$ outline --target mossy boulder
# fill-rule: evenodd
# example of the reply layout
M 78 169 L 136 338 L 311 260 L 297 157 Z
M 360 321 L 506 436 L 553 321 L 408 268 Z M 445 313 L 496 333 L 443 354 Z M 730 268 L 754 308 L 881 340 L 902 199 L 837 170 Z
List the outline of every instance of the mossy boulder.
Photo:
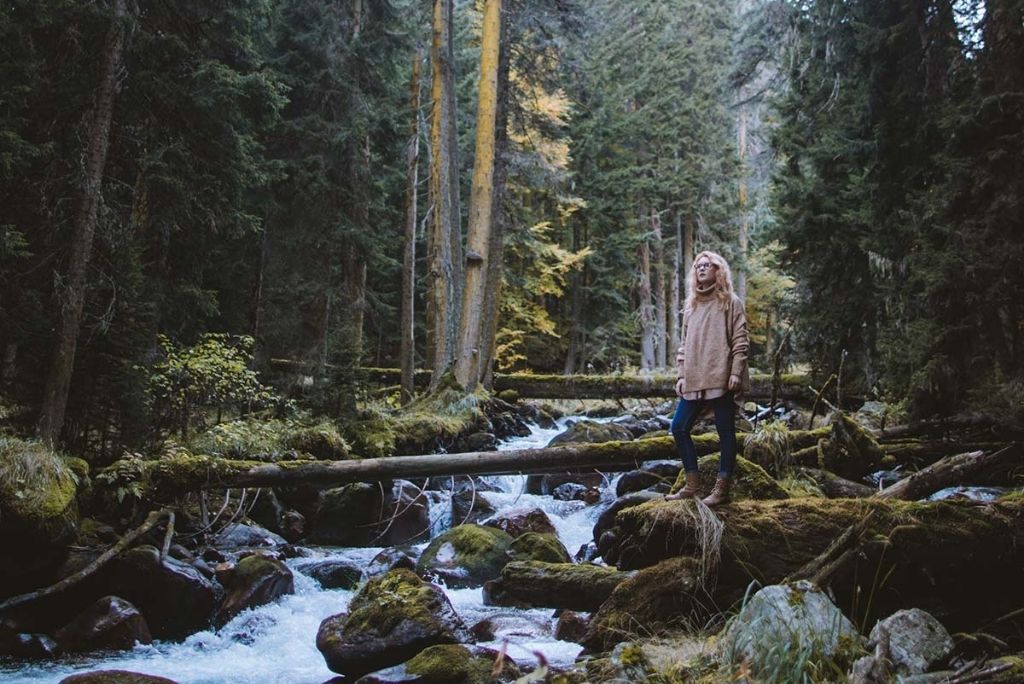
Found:
M 120 670 L 103 670 L 72 675 L 61 680 L 59 684 L 177 684 L 174 680 L 156 676 Z
M 409 570 L 400 568 L 368 581 L 352 600 L 348 612 L 330 617 L 321 623 L 317 636 L 317 646 L 331 670 L 352 679 L 371 672 L 402 663 L 434 644 L 472 643 L 472 637 L 441 589 L 420 579 Z
M 54 569 L 63 559 L 68 547 L 76 538 L 79 520 L 75 463 L 46 447 L 40 442 L 0 436 L 0 547 L 6 551 L 0 556 L 0 594 L 13 595 L 34 586 L 40 574 Z
M 379 416 L 373 416 L 351 423 L 346 430 L 354 452 L 368 458 L 374 458 L 395 455 L 396 435 L 391 422 L 386 418 Z
M 214 622 L 219 626 L 224 625 L 244 610 L 272 602 L 280 597 L 294 592 L 294 579 L 291 570 L 279 560 L 259 554 L 254 554 L 241 559 L 234 568 L 225 584 L 226 595 L 216 615 Z
M 484 602 L 491 605 L 530 606 L 560 608 L 582 611 L 595 611 L 630 574 L 608 567 L 590 564 L 548 563 L 537 561 L 515 561 L 508 564 L 501 570 L 501 578 L 489 583 Z
M 509 557 L 513 560 L 523 561 L 532 560 L 550 563 L 570 563 L 571 559 L 567 550 L 555 534 L 547 533 L 528 532 L 514 539 L 508 550 Z
M 184 444 L 188 452 L 214 456 L 222 458 L 271 462 L 309 458 L 328 460 L 343 460 L 350 457 L 350 448 L 335 424 L 331 420 L 246 418 L 223 422 L 195 435 Z
M 304 425 L 298 426 L 284 435 L 283 442 L 285 447 L 300 453 L 308 454 L 319 460 L 344 460 L 350 458 L 352 454 L 350 447 L 339 431 L 337 425 L 330 421 L 323 420 L 311 425 Z
M 499 529 L 477 525 L 460 525 L 448 530 L 431 541 L 420 557 L 417 566 L 417 571 L 421 576 L 436 577 L 451 587 L 481 586 L 487 581 L 497 577 L 508 560 L 508 552 L 513 540 L 511 536 Z
M 551 439 L 547 445 L 549 447 L 565 444 L 588 443 L 599 443 L 615 441 L 631 441 L 635 437 L 627 426 L 609 422 L 602 423 L 589 420 L 582 420 L 573 424 L 565 431 Z
M 741 456 L 737 456 L 732 485 L 731 496 L 733 501 L 748 499 L 762 500 L 785 499 L 790 497 L 784 488 L 760 466 Z M 701 492 L 711 492 L 719 471 L 719 455 L 713 454 L 699 458 L 698 464 L 701 480 Z M 685 486 L 685 471 L 681 471 L 671 489 L 673 493 Z
M 516 680 L 520 675 L 519 669 L 511 659 L 503 658 L 503 667 L 499 673 L 493 673 L 498 653 L 489 649 L 452 644 L 432 646 L 424 650 L 406 663 L 405 668 L 407 673 L 423 677 L 425 681 L 458 684 L 489 684 L 493 682 L 510 682 Z

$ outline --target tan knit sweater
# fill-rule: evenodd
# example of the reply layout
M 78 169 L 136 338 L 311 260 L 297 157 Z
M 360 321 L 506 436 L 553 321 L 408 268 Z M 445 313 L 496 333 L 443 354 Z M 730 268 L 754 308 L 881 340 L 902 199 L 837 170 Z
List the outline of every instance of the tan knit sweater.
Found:
M 737 401 L 749 388 L 748 352 L 749 346 L 743 302 L 734 294 L 726 304 L 712 293 L 705 295 L 697 294 L 691 311 L 684 312 L 682 343 L 677 352 L 677 377 L 684 379 L 683 393 L 699 392 L 703 390 L 723 390 L 727 388 L 730 375 L 737 375 L 741 381 L 741 388 L 736 394 Z

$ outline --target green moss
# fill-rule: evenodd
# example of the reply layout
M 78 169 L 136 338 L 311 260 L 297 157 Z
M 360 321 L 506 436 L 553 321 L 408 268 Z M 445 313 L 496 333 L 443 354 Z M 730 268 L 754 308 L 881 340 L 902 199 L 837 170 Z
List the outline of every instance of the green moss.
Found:
M 554 534 L 544 533 L 528 532 L 514 539 L 508 550 L 511 557 L 515 560 L 532 560 L 553 563 L 570 563 L 571 559 L 567 550 Z
M 407 672 L 425 677 L 432 681 L 452 682 L 454 684 L 488 684 L 493 681 L 492 677 L 493 661 L 484 655 L 474 655 L 466 646 L 451 644 L 430 646 L 405 664 Z M 504 677 L 514 678 L 519 676 L 518 669 L 509 659 L 505 659 Z
M 63 527 L 63 520 L 77 521 L 77 509 L 75 502 L 77 478 L 70 460 L 47 448 L 40 442 L 33 440 L 23 440 L 13 437 L 0 437 L 0 502 L 5 510 L 21 520 L 47 524 L 54 522 Z
M 247 418 L 221 423 L 192 437 L 184 446 L 187 451 L 226 458 L 272 462 L 299 458 L 304 455 L 318 459 L 331 460 L 343 460 L 349 458 L 350 449 L 333 422 L 327 419 L 313 420 L 308 417 L 301 416 L 295 419 L 277 419 Z
M 417 567 L 419 574 L 438 573 L 452 586 L 478 584 L 497 577 L 508 560 L 507 552 L 513 541 L 512 537 L 502 530 L 478 525 L 467 524 L 454 527 L 432 540 L 420 557 Z
M 734 473 L 731 494 L 733 500 L 752 499 L 788 499 L 788 494 L 762 467 L 738 455 Z M 701 478 L 701 491 L 710 491 L 719 471 L 719 457 L 716 453 L 699 458 L 698 464 Z M 685 486 L 685 471 L 681 471 L 671 489 L 673 493 Z
M 743 453 L 745 458 L 761 466 L 779 478 L 791 464 L 792 458 L 788 427 L 781 421 L 761 422 L 749 436 L 744 440 Z
M 394 455 L 395 451 L 396 437 L 394 429 L 390 421 L 384 417 L 378 416 L 355 422 L 349 425 L 347 431 L 356 453 L 371 458 Z
M 630 643 L 623 648 L 619 654 L 619 659 L 622 664 L 628 666 L 639 666 L 646 663 L 646 659 L 643 650 L 639 645 Z
M 519 400 L 520 396 L 516 390 L 511 389 L 507 389 L 498 393 L 498 398 L 506 402 L 511 403 L 515 403 Z
M 353 599 L 349 607 L 349 616 L 341 633 L 343 637 L 371 630 L 382 635 L 390 634 L 402 621 L 412 621 L 424 626 L 430 632 L 439 631 L 440 627 L 437 623 L 437 614 L 442 605 L 443 594 L 435 587 L 423 581 L 408 569 L 400 568 L 368 581 Z

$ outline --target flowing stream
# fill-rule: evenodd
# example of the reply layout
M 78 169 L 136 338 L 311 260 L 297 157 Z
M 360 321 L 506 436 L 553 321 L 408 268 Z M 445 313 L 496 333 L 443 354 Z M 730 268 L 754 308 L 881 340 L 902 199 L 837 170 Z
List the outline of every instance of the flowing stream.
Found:
M 298 569 L 310 560 L 310 556 L 287 561 L 295 576 L 295 593 L 263 606 L 244 612 L 219 630 L 199 632 L 178 643 L 159 642 L 117 654 L 69 656 L 53 661 L 27 663 L 0 662 L 0 681 L 10 684 L 56 683 L 70 674 L 103 669 L 119 669 L 166 677 L 183 684 L 320 684 L 337 676 L 328 669 L 314 642 L 319 625 L 325 617 L 344 611 L 353 596 L 353 590 L 325 590 Z M 481 588 L 446 590 L 448 597 L 468 627 L 487 617 L 495 619 L 497 640 L 480 644 L 497 650 L 505 647 L 507 654 L 521 665 L 533 668 L 537 662 L 535 651 L 543 654 L 552 665 L 571 665 L 582 648 L 578 644 L 556 640 L 553 635 L 555 621 L 552 609 L 519 609 L 483 605 Z M 487 478 L 502 491 L 482 493 L 499 512 L 519 506 L 538 507 L 546 512 L 571 556 L 591 538 L 591 531 L 602 506 L 585 506 L 581 501 L 559 501 L 551 497 L 524 494 L 526 476 L 503 476 Z M 532 428 L 531 435 L 506 441 L 498 449 L 540 448 L 565 428 L 566 419 L 560 419 L 555 429 Z M 366 564 L 383 549 L 313 547 L 311 557 L 344 559 Z M 432 512 L 443 523 L 434 526 L 434 534 L 440 533 L 451 517 Z M 432 500 L 432 508 L 450 506 L 446 497 Z M 614 487 L 602 493 L 609 498 Z

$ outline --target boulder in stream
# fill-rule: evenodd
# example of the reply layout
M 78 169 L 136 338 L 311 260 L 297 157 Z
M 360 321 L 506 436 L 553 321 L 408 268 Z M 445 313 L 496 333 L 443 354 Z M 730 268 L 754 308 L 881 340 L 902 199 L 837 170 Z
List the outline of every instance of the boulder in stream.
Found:
M 500 511 L 482 524 L 502 530 L 514 538 L 518 537 L 529 532 L 554 534 L 556 530 L 548 515 L 541 508 L 524 506 L 522 507 L 510 508 Z
M 599 422 L 588 420 L 582 420 L 573 424 L 565 431 L 551 439 L 547 445 L 549 447 L 557 446 L 563 444 L 592 443 L 600 443 L 616 441 L 631 441 L 634 437 L 633 433 L 627 426 L 609 422 Z
M 421 576 L 436 577 L 450 587 L 462 587 L 479 586 L 489 580 L 497 577 L 508 560 L 507 552 L 513 540 L 511 536 L 499 529 L 477 525 L 459 525 L 448 530 L 432 540 L 420 557 L 417 566 L 417 571 Z
M 59 684 L 177 684 L 175 681 L 162 677 L 121 670 L 102 670 L 72 675 L 61 680 Z
M 273 548 L 286 545 L 288 540 L 275 533 L 255 524 L 234 523 L 224 528 L 215 538 L 214 545 L 222 549 L 259 548 Z
M 356 562 L 336 559 L 302 561 L 295 568 L 303 574 L 307 575 L 318 582 L 325 589 L 352 589 L 361 581 L 363 574 L 363 568 Z M 388 567 L 384 571 L 392 569 Z
M 390 546 L 425 539 L 429 533 L 429 502 L 412 483 L 402 480 L 393 481 L 391 488 L 382 489 L 378 484 L 355 483 L 324 491 L 309 537 L 313 543 L 342 546 Z
M 239 561 L 231 573 L 225 585 L 226 595 L 222 604 L 215 617 L 215 624 L 222 626 L 244 610 L 271 602 L 280 597 L 294 592 L 294 581 L 292 571 L 280 561 L 263 555 L 255 554 L 246 557 Z
M 369 580 L 351 601 L 348 612 L 329 617 L 321 623 L 317 636 L 317 646 L 332 671 L 354 679 L 371 672 L 402 663 L 428 647 L 439 644 L 471 643 L 473 638 L 441 589 L 420 579 L 408 569 L 396 569 L 380 577 Z
M 512 560 L 533 560 L 551 563 L 570 563 L 571 559 L 566 548 L 554 534 L 529 532 L 514 539 L 508 550 L 509 556 Z
M 500 578 L 489 583 L 484 599 L 486 605 L 521 605 L 538 606 L 586 611 L 596 610 L 612 593 L 619 584 L 630 577 L 631 573 L 619 571 L 613 568 L 589 564 L 551 563 L 536 561 L 514 561 L 503 567 Z
M 131 650 L 137 643 L 150 644 L 152 639 L 146 620 L 136 607 L 129 602 L 116 596 L 107 596 L 102 598 L 55 633 L 55 638 L 61 649 L 66 652 L 84 652 L 100 650 Z
M 520 670 L 510 658 L 504 658 L 501 671 L 497 673 L 492 672 L 500 656 L 497 651 L 477 646 L 451 645 L 431 646 L 403 664 L 367 675 L 357 680 L 357 684 L 430 684 L 443 682 L 447 684 L 489 684 L 493 682 L 514 682 L 520 677 Z

